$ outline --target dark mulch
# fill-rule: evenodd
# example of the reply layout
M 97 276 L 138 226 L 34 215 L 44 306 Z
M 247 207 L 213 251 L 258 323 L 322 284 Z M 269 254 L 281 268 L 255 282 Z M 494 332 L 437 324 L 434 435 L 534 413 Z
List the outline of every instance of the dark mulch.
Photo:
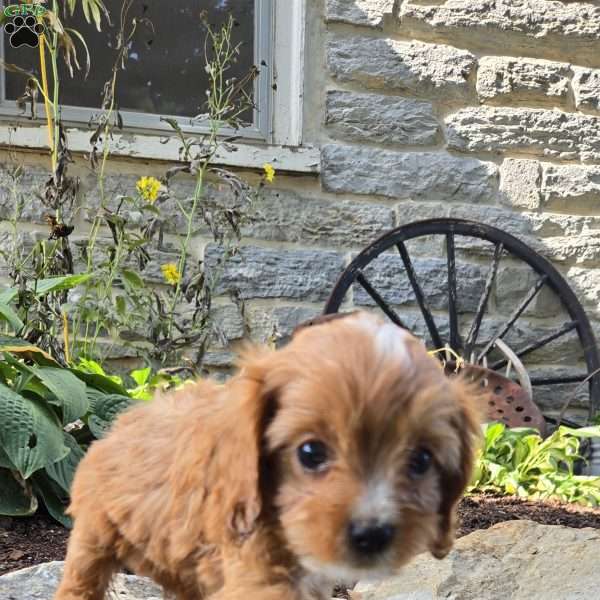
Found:
M 34 517 L 16 518 L 0 517 L 0 575 L 12 571 L 32 566 L 41 563 L 64 559 L 69 531 L 46 514 L 39 512 Z
M 600 509 L 581 507 L 577 505 L 546 501 L 542 502 L 528 501 L 513 497 L 500 497 L 483 495 L 464 497 L 459 506 L 460 527 L 458 533 L 458 538 L 479 529 L 486 529 L 497 523 L 513 520 L 525 519 L 548 525 L 561 525 L 576 528 L 592 527 L 600 529 Z
M 518 519 L 529 519 L 543 524 L 562 525 L 576 528 L 591 527 L 600 529 L 600 509 L 591 509 L 551 502 L 532 502 L 510 497 L 480 496 L 472 496 L 462 500 L 459 509 L 461 525 L 458 535 L 462 536 L 479 529 L 484 529 L 500 522 Z M 0 517 L 0 575 L 12 571 L 45 562 L 64 559 L 68 535 L 68 531 L 45 514 L 40 513 L 33 517 L 17 519 Z

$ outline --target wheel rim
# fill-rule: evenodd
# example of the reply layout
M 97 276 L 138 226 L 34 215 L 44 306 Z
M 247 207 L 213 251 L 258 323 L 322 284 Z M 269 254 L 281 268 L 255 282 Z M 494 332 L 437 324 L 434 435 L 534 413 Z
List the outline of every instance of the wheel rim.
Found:
M 600 411 L 600 361 L 594 335 L 588 318 L 577 297 L 564 278 L 550 262 L 517 238 L 497 228 L 468 220 L 439 218 L 416 222 L 398 227 L 379 238 L 357 255 L 341 275 L 331 293 L 324 310 L 325 315 L 338 312 L 352 286 L 358 284 L 371 300 L 391 320 L 401 326 L 408 328 L 392 304 L 377 289 L 364 271 L 383 253 L 394 248 L 401 270 L 407 278 L 416 304 L 433 345 L 441 349 L 447 341 L 454 348 L 461 348 L 468 357 L 478 343 L 481 348 L 477 353 L 478 361 L 490 354 L 494 341 L 507 336 L 544 287 L 554 291 L 570 319 L 563 326 L 543 337 L 516 350 L 518 356 L 525 357 L 574 332 L 577 334 L 586 369 L 573 374 L 531 380 L 536 387 L 563 385 L 586 386 L 588 394 L 588 407 L 590 416 Z M 459 304 L 461 300 L 457 293 L 456 236 L 481 239 L 494 245 L 493 255 L 488 265 L 485 283 L 468 333 L 462 341 L 459 327 Z M 444 236 L 447 271 L 447 306 L 448 334 L 443 336 L 428 301 L 406 243 L 425 236 Z M 510 315 L 491 338 L 482 343 L 479 337 L 481 328 L 497 278 L 501 261 L 508 256 L 528 265 L 536 275 L 535 281 L 519 301 Z M 490 365 L 496 369 L 503 367 L 502 360 Z

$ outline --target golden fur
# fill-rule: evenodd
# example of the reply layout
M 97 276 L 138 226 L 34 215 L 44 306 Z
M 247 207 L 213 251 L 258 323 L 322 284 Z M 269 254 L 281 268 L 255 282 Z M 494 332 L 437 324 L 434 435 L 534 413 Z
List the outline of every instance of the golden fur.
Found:
M 471 474 L 474 445 L 479 428 L 472 395 L 464 382 L 446 378 L 436 361 L 428 356 L 422 343 L 408 334 L 365 313 L 356 314 L 299 331 L 288 346 L 277 351 L 250 349 L 241 360 L 242 371 L 225 386 L 202 381 L 134 408 L 121 416 L 106 439 L 93 443 L 74 477 L 70 510 L 75 524 L 70 538 L 64 576 L 54 600 L 102 600 L 113 572 L 123 567 L 152 578 L 179 600 L 303 600 L 330 597 L 328 586 L 338 578 L 393 574 L 417 553 L 427 550 L 442 558 L 453 544 L 455 508 Z M 389 509 L 396 533 L 389 549 L 374 557 L 356 556 L 348 542 L 348 526 L 354 515 L 377 518 L 377 502 Z M 299 462 L 297 448 L 309 440 L 321 440 L 328 450 L 328 462 L 320 472 L 307 471 Z M 421 477 L 412 477 L 407 466 L 415 448 L 426 447 L 433 457 L 432 467 Z

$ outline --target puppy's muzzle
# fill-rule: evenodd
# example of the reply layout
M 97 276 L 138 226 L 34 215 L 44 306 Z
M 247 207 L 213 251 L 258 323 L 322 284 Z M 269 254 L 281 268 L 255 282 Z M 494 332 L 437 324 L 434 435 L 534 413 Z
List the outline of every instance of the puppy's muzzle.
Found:
M 348 528 L 348 535 L 349 543 L 353 551 L 362 556 L 367 557 L 373 557 L 379 555 L 389 548 L 392 542 L 396 532 L 395 528 L 392 524 L 386 523 L 379 523 L 372 521 L 352 521 Z

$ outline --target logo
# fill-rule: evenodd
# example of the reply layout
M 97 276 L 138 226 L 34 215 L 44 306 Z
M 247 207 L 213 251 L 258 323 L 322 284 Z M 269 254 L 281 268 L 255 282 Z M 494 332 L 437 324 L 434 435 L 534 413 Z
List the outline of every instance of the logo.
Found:
M 44 32 L 44 26 L 38 22 L 37 18 L 43 16 L 48 10 L 38 3 L 30 3 L 28 4 L 18 4 L 6 6 L 3 10 L 3 15 L 12 20 L 5 23 L 4 28 L 6 33 L 10 35 L 9 40 L 12 47 L 17 48 L 23 46 L 34 48 L 39 45 L 39 36 Z

